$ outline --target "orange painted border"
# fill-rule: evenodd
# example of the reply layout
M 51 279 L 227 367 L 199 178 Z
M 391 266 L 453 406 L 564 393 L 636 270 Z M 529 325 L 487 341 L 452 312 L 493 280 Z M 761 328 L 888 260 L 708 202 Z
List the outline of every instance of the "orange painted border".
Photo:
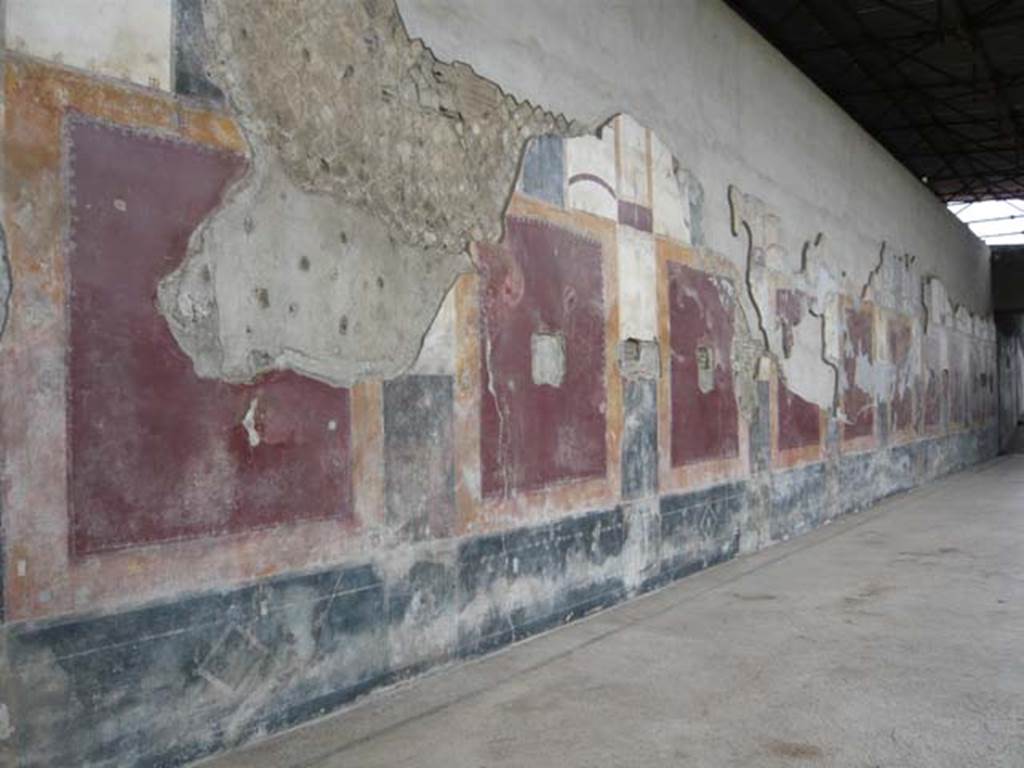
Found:
M 366 540 L 383 520 L 381 384 L 360 384 L 351 390 L 354 504 L 359 536 L 348 522 L 311 520 L 258 531 L 140 547 L 70 560 L 66 474 L 66 321 L 65 233 L 69 212 L 63 172 L 62 126 L 67 111 L 227 152 L 247 153 L 247 145 L 237 123 L 226 113 L 190 106 L 170 95 L 115 83 L 7 53 L 4 76 L 4 219 L 13 284 L 10 316 L 0 355 L 0 442 L 5 448 L 2 482 L 7 571 L 5 604 L 9 620 L 33 619 L 83 610 L 101 610 L 213 587 L 225 587 L 281 572 L 308 569 L 364 553 Z
M 721 257 L 687 247 L 665 237 L 656 237 L 659 344 L 663 370 L 658 385 L 658 427 L 659 483 L 661 493 L 694 489 L 749 476 L 749 433 L 748 422 L 739 408 L 737 417 L 738 443 L 738 455 L 733 458 L 717 459 L 675 467 L 671 466 L 671 432 L 673 415 L 671 411 L 671 376 L 669 335 L 669 291 L 668 262 L 678 262 L 707 273 L 729 278 L 738 292 L 742 290 L 743 280 L 731 263 Z M 737 294 L 737 308 L 741 305 Z
M 456 284 L 457 349 L 455 395 L 456 536 L 506 529 L 532 522 L 559 518 L 591 509 L 613 506 L 618 503 L 621 471 L 620 446 L 623 419 L 622 388 L 616 365 L 619 330 L 616 223 L 581 211 L 568 211 L 517 193 L 510 200 L 507 215 L 543 220 L 599 241 L 601 245 L 606 324 L 605 330 L 606 442 L 607 465 L 605 477 L 571 481 L 529 491 L 520 491 L 508 499 L 482 499 L 479 444 L 481 390 L 479 332 L 479 276 L 463 275 Z
M 825 442 L 828 426 L 828 413 L 823 409 L 819 408 L 819 440 L 816 444 L 787 449 L 779 449 L 779 375 L 774 369 L 770 380 L 771 436 L 771 467 L 779 469 L 788 469 L 807 464 L 823 461 L 826 455 Z

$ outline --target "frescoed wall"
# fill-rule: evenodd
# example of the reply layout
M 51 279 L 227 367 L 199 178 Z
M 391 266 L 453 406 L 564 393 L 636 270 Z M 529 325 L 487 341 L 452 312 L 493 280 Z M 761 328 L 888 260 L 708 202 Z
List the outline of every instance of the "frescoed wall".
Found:
M 583 121 L 521 99 L 462 64 L 447 64 L 407 32 L 393 2 L 291 3 L 283 26 L 281 4 L 225 0 L 162 2 L 108 0 L 119 21 L 65 8 L 88 33 L 73 41 L 40 22 L 58 0 L 8 0 L 3 81 L 3 209 L 0 270 L 0 724 L 0 754 L 19 766 L 179 765 L 338 709 L 377 687 L 523 638 L 793 535 L 995 454 L 997 335 L 983 308 L 958 304 L 939 275 L 884 239 L 894 225 L 881 219 L 852 247 L 820 217 L 785 217 L 755 173 L 708 174 L 688 144 L 623 112 Z

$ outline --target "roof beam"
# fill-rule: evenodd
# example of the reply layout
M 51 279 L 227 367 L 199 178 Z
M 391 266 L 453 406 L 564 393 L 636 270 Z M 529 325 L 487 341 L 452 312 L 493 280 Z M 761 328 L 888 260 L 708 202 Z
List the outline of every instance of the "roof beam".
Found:
M 939 122 L 926 98 L 918 92 L 913 90 L 913 84 L 899 68 L 893 65 L 893 58 L 888 55 L 888 50 L 883 46 L 878 51 L 878 55 L 885 60 L 880 62 L 881 67 L 861 52 L 850 50 L 848 54 L 852 60 L 865 75 L 879 86 L 894 109 L 910 123 L 914 120 L 903 103 L 904 99 L 917 102 L 932 122 Z M 825 0 L 821 2 L 809 0 L 806 6 L 821 26 L 841 44 L 860 41 L 876 42 L 872 33 L 847 0 Z M 965 174 L 953 165 L 951 160 L 937 144 L 930 131 L 922 131 L 921 135 L 928 147 L 942 163 L 948 171 L 956 177 L 969 176 L 978 171 L 974 166 L 975 161 L 965 158 L 964 162 L 971 167 L 971 174 Z M 894 74 L 899 77 L 901 86 L 907 90 L 905 98 L 892 93 L 893 84 L 888 78 Z M 880 67 L 885 69 L 884 75 Z
M 1011 130 L 1016 148 L 1020 151 L 1024 130 L 1014 113 L 1013 108 L 1001 84 L 1001 75 L 994 66 L 985 44 L 972 27 L 961 0 L 948 0 L 948 5 L 972 52 L 976 54 L 977 60 L 989 85 L 992 97 Z M 947 0 L 938 0 L 943 3 Z

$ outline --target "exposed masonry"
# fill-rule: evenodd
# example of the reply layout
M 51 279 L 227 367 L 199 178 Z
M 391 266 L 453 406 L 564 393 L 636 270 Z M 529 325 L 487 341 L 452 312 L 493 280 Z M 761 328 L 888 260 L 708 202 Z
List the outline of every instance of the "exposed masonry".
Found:
M 645 340 L 633 338 L 628 338 L 619 343 L 619 366 L 621 375 L 627 379 L 659 379 L 661 372 L 660 347 L 656 341 Z
M 242 383 L 270 370 L 287 368 L 343 387 L 361 379 L 395 377 L 414 363 L 429 326 L 457 274 L 471 269 L 467 245 L 472 241 L 497 241 L 525 141 L 534 135 L 581 131 L 566 120 L 508 95 L 464 65 L 440 63 L 420 41 L 410 41 L 392 0 L 366 0 L 362 2 L 206 0 L 202 7 L 210 78 L 227 94 L 251 147 L 251 168 L 224 205 L 194 236 L 187 260 L 161 283 L 158 301 L 178 342 L 194 362 L 198 375 Z

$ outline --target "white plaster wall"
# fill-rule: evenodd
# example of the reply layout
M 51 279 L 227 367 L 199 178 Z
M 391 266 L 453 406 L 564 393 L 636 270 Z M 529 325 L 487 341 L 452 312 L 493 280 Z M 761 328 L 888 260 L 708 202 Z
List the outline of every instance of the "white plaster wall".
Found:
M 884 240 L 916 255 L 921 274 L 938 274 L 949 288 L 952 300 L 984 314 L 990 311 L 988 251 L 933 195 L 792 65 L 719 0 L 397 0 L 410 34 L 423 39 L 441 59 L 466 62 L 513 94 L 596 126 L 615 113 L 628 112 L 662 138 L 683 166 L 693 171 L 705 189 L 704 231 L 708 246 L 743 264 L 746 242 L 730 234 L 727 189 L 730 182 L 766 201 L 781 217 L 783 243 L 796 269 L 803 243 L 822 230 L 830 240 L 829 257 L 851 291 L 864 285 Z
M 172 0 L 6 0 L 6 44 L 12 50 L 152 87 L 169 89 L 171 73 Z

